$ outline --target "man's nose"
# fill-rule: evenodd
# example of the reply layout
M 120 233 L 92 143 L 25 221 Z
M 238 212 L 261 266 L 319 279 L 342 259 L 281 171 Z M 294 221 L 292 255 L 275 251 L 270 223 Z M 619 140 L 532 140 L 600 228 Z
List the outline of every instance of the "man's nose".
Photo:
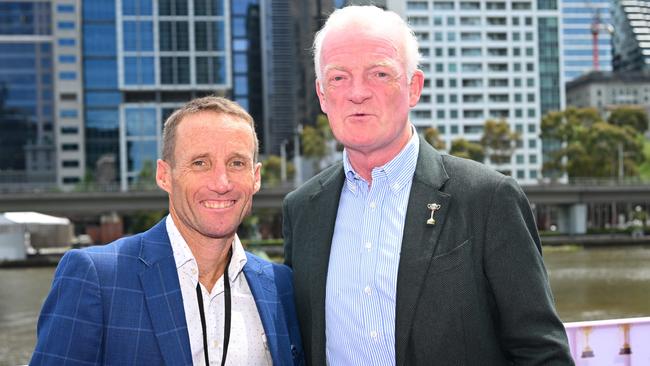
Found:
M 213 170 L 209 182 L 209 189 L 218 193 L 224 194 L 232 189 L 232 182 L 230 178 L 228 170 L 224 167 L 216 166 Z
M 368 86 L 366 81 L 362 78 L 356 78 L 353 82 L 351 88 L 349 96 L 350 101 L 354 103 L 362 103 L 371 97 L 371 92 Z

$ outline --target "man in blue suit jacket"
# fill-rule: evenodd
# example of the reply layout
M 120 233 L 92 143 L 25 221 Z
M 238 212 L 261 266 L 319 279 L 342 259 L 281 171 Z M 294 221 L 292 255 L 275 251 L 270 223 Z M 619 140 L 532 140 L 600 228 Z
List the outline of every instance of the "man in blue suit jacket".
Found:
M 235 231 L 250 210 L 252 197 L 260 188 L 260 165 L 257 161 L 257 142 L 252 118 L 238 105 L 220 97 L 205 97 L 190 102 L 170 116 L 165 125 L 163 135 L 163 158 L 157 162 L 156 181 L 169 195 L 169 216 L 146 232 L 102 246 L 70 251 L 61 260 L 38 322 L 38 340 L 30 365 L 194 365 L 206 363 L 228 365 L 253 364 L 302 365 L 304 359 L 293 299 L 292 274 L 288 267 L 267 262 L 243 250 Z

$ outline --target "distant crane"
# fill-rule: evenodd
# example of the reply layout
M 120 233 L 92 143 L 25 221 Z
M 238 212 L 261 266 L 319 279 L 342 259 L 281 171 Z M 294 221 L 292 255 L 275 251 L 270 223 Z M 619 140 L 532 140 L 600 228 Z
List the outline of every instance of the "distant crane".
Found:
M 600 31 L 606 31 L 611 34 L 613 31 L 613 27 L 609 24 L 603 22 L 600 15 L 600 9 L 596 8 L 593 15 L 590 29 L 592 36 L 592 64 L 594 72 L 599 70 L 599 52 L 598 39 Z

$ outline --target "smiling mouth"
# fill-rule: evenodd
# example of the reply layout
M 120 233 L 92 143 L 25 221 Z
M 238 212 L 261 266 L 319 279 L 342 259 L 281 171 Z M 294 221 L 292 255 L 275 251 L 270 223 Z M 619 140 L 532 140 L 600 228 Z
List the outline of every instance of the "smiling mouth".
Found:
M 212 209 L 221 209 L 228 208 L 234 206 L 234 205 L 236 201 L 234 200 L 226 200 L 224 201 L 203 201 L 202 203 L 204 207 Z

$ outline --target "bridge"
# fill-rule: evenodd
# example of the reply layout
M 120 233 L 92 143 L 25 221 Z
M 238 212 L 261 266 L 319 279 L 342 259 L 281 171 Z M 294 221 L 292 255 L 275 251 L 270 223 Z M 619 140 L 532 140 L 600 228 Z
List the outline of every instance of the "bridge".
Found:
M 166 210 L 168 206 L 167 194 L 155 186 L 139 187 L 127 192 L 123 192 L 113 186 L 70 192 L 38 191 L 17 191 L 0 193 L 0 212 L 17 211 L 33 211 L 69 217 L 90 216 L 114 212 L 122 215 L 138 211 Z M 586 205 L 594 203 L 627 203 L 636 204 L 650 202 L 650 182 L 607 180 L 584 180 L 568 184 L 549 183 L 522 186 L 530 202 L 536 205 L 548 205 L 561 207 L 570 228 L 577 222 L 586 222 Z M 263 188 L 253 199 L 253 209 L 280 209 L 285 195 L 294 188 L 289 185 L 277 187 Z

